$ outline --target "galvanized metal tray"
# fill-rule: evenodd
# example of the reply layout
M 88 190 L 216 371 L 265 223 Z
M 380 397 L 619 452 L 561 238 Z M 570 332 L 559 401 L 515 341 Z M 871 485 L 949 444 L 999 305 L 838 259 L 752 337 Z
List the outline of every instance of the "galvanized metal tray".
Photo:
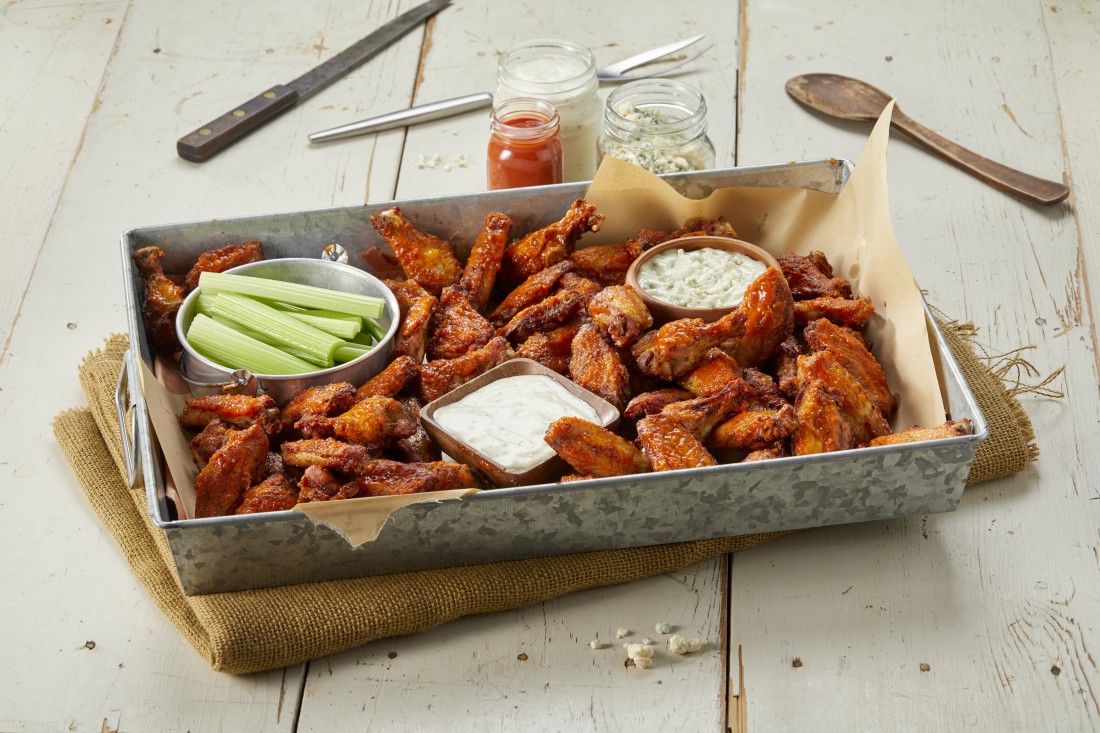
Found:
M 971 420 L 974 434 L 925 442 L 651 474 L 485 491 L 459 499 L 416 504 L 394 511 L 376 539 L 354 549 L 339 532 L 296 511 L 180 521 L 174 518 L 144 399 L 135 373 L 138 359 L 154 363 L 141 321 L 142 284 L 129 255 L 153 243 L 166 251 L 165 270 L 184 271 L 206 249 L 248 239 L 261 239 L 268 257 L 314 256 L 333 241 L 346 247 L 356 265 L 360 254 L 380 247 L 368 217 L 395 202 L 381 204 L 129 229 L 121 238 L 131 348 L 118 393 L 131 404 L 133 445 L 126 445 L 132 484 L 144 484 L 152 521 L 166 533 L 185 593 L 191 595 L 599 550 L 643 546 L 768 531 L 861 522 L 955 510 L 978 444 L 988 436 L 987 424 L 934 319 L 927 314 L 949 418 Z M 514 234 L 530 231 L 556 219 L 588 188 L 586 183 L 396 202 L 420 228 L 441 235 L 476 232 L 487 211 L 504 210 L 515 220 Z M 839 194 L 852 168 L 847 161 L 831 160 L 700 172 L 665 177 L 679 192 L 696 199 L 725 186 L 798 187 Z

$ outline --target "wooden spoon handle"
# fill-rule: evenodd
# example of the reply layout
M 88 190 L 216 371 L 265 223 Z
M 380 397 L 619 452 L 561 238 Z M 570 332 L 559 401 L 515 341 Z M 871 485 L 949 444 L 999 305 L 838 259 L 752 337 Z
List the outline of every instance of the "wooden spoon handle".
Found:
M 1036 177 L 985 158 L 933 132 L 895 108 L 891 124 L 923 147 L 999 190 L 1024 200 L 1042 204 L 1052 204 L 1060 202 L 1068 196 L 1069 188 L 1066 184 Z

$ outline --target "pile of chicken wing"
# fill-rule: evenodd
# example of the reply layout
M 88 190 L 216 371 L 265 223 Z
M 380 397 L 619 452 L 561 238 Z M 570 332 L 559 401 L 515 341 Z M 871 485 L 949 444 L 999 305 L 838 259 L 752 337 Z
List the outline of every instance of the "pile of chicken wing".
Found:
M 419 230 L 397 207 L 371 218 L 394 252 L 407 279 L 385 281 L 399 301 L 401 321 L 389 366 L 362 386 L 341 383 L 308 388 L 280 407 L 267 396 L 222 395 L 190 399 L 179 422 L 197 433 L 190 446 L 198 467 L 196 517 L 284 510 L 304 502 L 487 486 L 485 479 L 465 465 L 446 461 L 419 423 L 420 407 L 512 357 L 530 357 L 619 407 L 624 418 L 615 432 L 578 418 L 563 418 L 550 425 L 544 440 L 573 468 L 572 480 L 707 466 L 961 435 L 971 431 L 967 420 L 893 433 L 888 421 L 898 402 L 860 330 L 875 311 L 869 302 L 853 297 L 851 283 L 835 274 L 823 253 L 779 256 L 780 270 L 769 268 L 752 283 L 739 307 L 719 320 L 683 319 L 656 326 L 637 292 L 623 282 L 628 267 L 643 250 L 669 238 L 701 234 L 737 237 L 724 219 L 690 222 L 675 232 L 644 231 L 626 243 L 575 248 L 583 234 L 600 229 L 603 217 L 592 204 L 578 198 L 559 221 L 510 242 L 512 220 L 503 213 L 489 213 L 464 265 L 449 242 Z

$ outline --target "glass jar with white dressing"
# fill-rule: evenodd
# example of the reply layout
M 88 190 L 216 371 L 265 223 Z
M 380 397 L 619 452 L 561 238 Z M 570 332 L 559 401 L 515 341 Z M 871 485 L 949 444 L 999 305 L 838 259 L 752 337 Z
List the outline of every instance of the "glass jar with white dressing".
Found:
M 498 104 L 509 98 L 534 97 L 547 101 L 557 109 L 563 150 L 565 182 L 590 181 L 596 172 L 596 142 L 600 129 L 601 106 L 598 91 L 595 60 L 590 50 L 571 42 L 562 40 L 536 39 L 515 45 L 504 51 L 498 62 L 497 82 L 494 100 Z
M 707 135 L 706 102 L 701 92 L 688 84 L 669 79 L 646 79 L 628 83 L 614 90 L 608 97 L 604 112 L 602 132 L 598 140 L 598 159 L 609 156 L 637 165 L 655 174 L 675 173 L 713 168 L 715 163 L 715 148 Z

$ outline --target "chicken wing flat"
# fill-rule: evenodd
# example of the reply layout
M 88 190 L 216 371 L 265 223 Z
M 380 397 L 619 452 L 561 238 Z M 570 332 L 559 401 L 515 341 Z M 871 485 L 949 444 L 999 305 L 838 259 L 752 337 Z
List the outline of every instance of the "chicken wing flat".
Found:
M 788 456 L 790 454 L 781 446 L 771 446 L 761 449 L 752 451 L 742 459 L 743 463 L 767 460 Z
M 246 491 L 240 504 L 235 511 L 237 515 L 260 513 L 292 509 L 298 502 L 300 490 L 283 474 L 272 474 L 259 483 L 252 486 Z
M 783 405 L 779 410 L 757 409 L 748 410 L 735 415 L 719 425 L 713 430 L 704 443 L 707 448 L 713 450 L 742 450 L 751 451 L 762 450 L 790 437 L 797 429 L 798 421 L 795 409 L 789 405 Z
M 261 244 L 257 241 L 250 241 L 244 243 L 232 244 L 216 249 L 204 252 L 200 255 L 195 265 L 189 270 L 184 279 L 185 292 L 188 293 L 196 288 L 202 272 L 223 272 L 231 268 L 250 263 L 263 260 L 264 256 Z
M 772 377 L 758 369 L 749 367 L 743 370 L 741 376 L 750 386 L 754 393 L 752 409 L 759 408 L 777 410 L 790 403 L 785 397 Z
M 182 427 L 200 430 L 214 419 L 219 419 L 235 427 L 245 427 L 258 423 L 269 435 L 280 429 L 280 413 L 274 401 L 269 395 L 253 396 L 231 394 L 203 396 L 187 399 L 178 420 Z
M 642 332 L 652 326 L 653 319 L 637 290 L 628 285 L 614 285 L 603 288 L 590 299 L 587 306 L 588 313 L 594 323 L 601 328 L 615 346 L 621 348 L 634 342 Z
M 533 232 L 508 246 L 503 257 L 502 273 L 509 282 L 518 283 L 539 271 L 563 261 L 573 253 L 576 243 L 582 235 L 590 231 L 599 231 L 604 219 L 602 214 L 597 213 L 595 206 L 577 198 L 561 220 Z
M 563 417 L 550 424 L 544 437 L 545 442 L 580 474 L 590 477 L 606 477 L 648 472 L 650 468 L 649 461 L 633 444 L 604 427 L 576 417 Z
M 776 376 L 776 381 L 779 391 L 790 399 L 795 399 L 798 393 L 797 372 L 797 357 L 804 353 L 803 347 L 797 338 L 792 335 L 779 346 L 773 358 L 773 370 Z
M 383 279 L 383 283 L 394 295 L 399 305 L 400 317 L 404 318 L 413 304 L 421 298 L 431 296 L 431 294 L 414 280 L 397 280 Z
M 713 394 L 672 403 L 662 409 L 660 415 L 675 421 L 700 442 L 705 442 L 712 430 L 730 416 L 748 409 L 755 396 L 755 392 L 745 380 L 738 378 Z
M 575 273 L 596 281 L 602 285 L 624 285 L 627 270 L 641 252 L 641 245 L 636 241 L 632 240 L 624 243 L 593 246 L 575 250 L 568 260 L 573 264 Z
M 231 425 L 222 420 L 215 418 L 205 425 L 202 431 L 191 440 L 189 446 L 192 457 L 196 466 L 201 469 L 208 463 L 210 459 L 224 444 L 229 433 L 233 429 Z
M 572 288 L 560 289 L 548 297 L 521 310 L 506 324 L 497 331 L 514 344 L 522 343 L 535 333 L 553 330 L 574 317 L 583 307 L 586 297 L 580 290 Z
M 775 353 L 781 343 L 793 334 L 794 322 L 793 302 L 791 292 L 782 274 L 774 268 L 768 268 L 750 284 L 737 310 L 744 318 L 744 333 L 722 344 L 722 348 L 733 357 L 741 367 L 751 367 L 759 365 Z
M 365 383 L 355 392 L 354 401 L 359 401 L 372 396 L 395 397 L 419 375 L 418 363 L 408 356 L 402 355 L 395 359 L 384 369 Z
M 433 360 L 419 366 L 419 381 L 420 397 L 426 404 L 514 356 L 513 351 L 505 338 L 498 336 L 481 348 L 450 360 Z
M 833 352 L 841 363 L 857 380 L 884 417 L 890 416 L 896 407 L 897 399 L 890 391 L 882 366 L 868 350 L 862 337 L 852 330 L 836 325 L 826 319 L 819 319 L 808 324 L 802 332 L 810 352 L 825 350 Z
M 365 463 L 355 476 L 360 496 L 400 495 L 467 488 L 481 488 L 481 484 L 468 466 L 456 463 L 441 461 L 426 463 L 405 463 L 383 459 L 375 459 Z
M 294 396 L 281 411 L 282 430 L 292 429 L 298 421 L 307 415 L 330 417 L 342 413 L 351 407 L 355 400 L 356 394 L 355 388 L 350 383 L 339 382 L 308 387 Z
M 406 356 L 418 364 L 423 361 L 426 352 L 429 335 L 430 321 L 437 300 L 434 296 L 428 295 L 416 300 L 411 306 L 403 319 L 396 335 L 391 356 L 396 357 Z
M 861 329 L 875 312 L 872 304 L 868 301 L 860 299 L 846 299 L 824 296 L 815 298 L 793 302 L 795 326 L 803 326 L 814 320 L 825 318 L 839 325 L 855 329 Z
M 742 377 L 742 369 L 734 359 L 719 348 L 715 347 L 706 352 L 699 364 L 676 380 L 679 385 L 696 396 L 705 396 L 719 391 L 731 382 Z
M 335 435 L 348 441 L 364 445 L 370 450 L 379 450 L 394 440 L 408 437 L 414 434 L 419 424 L 417 420 L 408 414 L 403 405 L 393 398 L 376 396 L 371 396 L 357 402 L 347 411 L 333 419 L 332 425 Z
M 578 385 L 601 397 L 621 411 L 629 398 L 629 374 L 618 353 L 605 338 L 599 328 L 592 323 L 582 325 L 571 343 L 571 355 L 569 369 L 570 378 Z
M 857 446 L 852 438 L 850 425 L 843 417 L 836 401 L 832 396 L 826 384 L 820 380 L 814 380 L 804 387 L 800 393 L 796 406 L 798 425 L 792 440 L 792 451 L 794 455 L 808 455 L 849 449 Z
M 505 298 L 489 315 L 489 320 L 497 329 L 508 323 L 521 310 L 544 299 L 552 292 L 558 281 L 564 274 L 573 268 L 573 264 L 567 260 L 542 270 L 532 275 L 508 294 Z
M 577 319 L 551 331 L 535 333 L 523 342 L 516 350 L 516 356 L 534 360 L 562 375 L 568 376 L 572 342 L 583 322 Z
M 954 421 L 948 421 L 938 426 L 930 428 L 923 428 L 919 426 L 911 426 L 900 432 L 876 437 L 869 442 L 869 446 L 894 445 L 922 441 L 969 435 L 972 430 L 971 422 L 966 418 Z
M 344 481 L 337 479 L 328 469 L 318 465 L 312 465 L 306 468 L 299 485 L 300 489 L 298 503 L 311 503 L 323 501 L 341 500 L 356 497 L 359 493 L 359 486 L 354 480 Z
M 353 474 L 369 456 L 366 447 L 359 444 L 346 442 L 332 438 L 310 439 L 284 442 L 280 447 L 284 463 L 288 466 L 303 468 L 317 466 Z
M 674 419 L 663 414 L 648 416 L 637 423 L 638 436 L 642 451 L 650 463 L 654 471 L 663 471 L 717 465 L 716 460 L 693 435 Z
M 787 253 L 779 255 L 777 259 L 795 300 L 803 300 L 826 296 L 842 298 L 852 298 L 851 283 L 846 279 L 832 277 L 832 269 L 821 252 L 814 252 L 808 257 Z M 823 260 L 829 274 L 824 273 L 819 265 Z
M 407 276 L 417 282 L 432 294 L 438 296 L 444 287 L 454 284 L 462 274 L 462 267 L 449 243 L 433 235 L 417 231 L 399 208 L 393 207 L 370 217 L 374 227 L 389 243 Z
M 842 419 L 848 424 L 854 445 L 862 445 L 874 438 L 890 433 L 891 429 L 887 421 L 861 383 L 844 365 L 840 358 L 830 350 L 823 350 L 798 359 L 798 380 L 805 385 L 818 380 L 825 385 L 840 411 Z
M 510 217 L 501 213 L 491 213 L 485 217 L 483 227 L 472 249 L 459 281 L 458 286 L 468 294 L 475 309 L 484 314 L 502 262 L 503 255 L 513 223 Z
M 396 440 L 393 445 L 393 449 L 404 461 L 409 462 L 421 463 L 438 461 L 442 458 L 440 449 L 433 439 L 427 434 L 419 420 L 421 405 L 420 401 L 414 397 L 404 397 L 399 400 L 410 416 L 416 420 L 416 432 L 407 437 Z
M 444 289 L 432 313 L 430 321 L 427 355 L 430 360 L 454 358 L 484 345 L 496 335 L 495 329 L 475 308 L 468 294 L 455 285 Z
M 735 310 L 709 325 L 701 319 L 693 318 L 676 320 L 665 324 L 655 331 L 646 332 L 632 347 L 632 355 L 640 371 L 651 376 L 672 381 L 695 368 L 703 359 L 709 350 L 725 341 L 741 336 L 744 332 L 744 316 L 739 310 Z
M 182 288 L 168 278 L 163 271 L 161 261 L 166 254 L 156 246 L 148 246 L 134 252 L 131 257 L 142 278 L 144 293 L 144 299 L 142 308 L 147 335 L 151 343 L 163 354 L 172 355 L 182 350 L 175 332 L 176 316 L 183 300 L 184 294 Z
M 723 216 L 715 219 L 698 219 L 687 222 L 682 228 L 672 231 L 660 231 L 640 230 L 638 241 L 643 251 L 669 240 L 687 236 L 709 235 L 737 239 L 738 235 L 730 223 Z
M 261 480 L 269 448 L 269 439 L 260 425 L 254 424 L 245 429 L 231 431 L 227 434 L 225 442 L 195 478 L 196 503 L 195 508 L 195 518 L 215 517 L 232 514 L 240 504 L 245 493 L 251 486 Z
M 691 399 L 695 396 L 691 391 L 679 388 L 662 388 L 641 393 L 632 398 L 623 410 L 623 416 L 629 419 L 638 420 L 650 415 L 659 413 L 667 406 L 673 403 Z

